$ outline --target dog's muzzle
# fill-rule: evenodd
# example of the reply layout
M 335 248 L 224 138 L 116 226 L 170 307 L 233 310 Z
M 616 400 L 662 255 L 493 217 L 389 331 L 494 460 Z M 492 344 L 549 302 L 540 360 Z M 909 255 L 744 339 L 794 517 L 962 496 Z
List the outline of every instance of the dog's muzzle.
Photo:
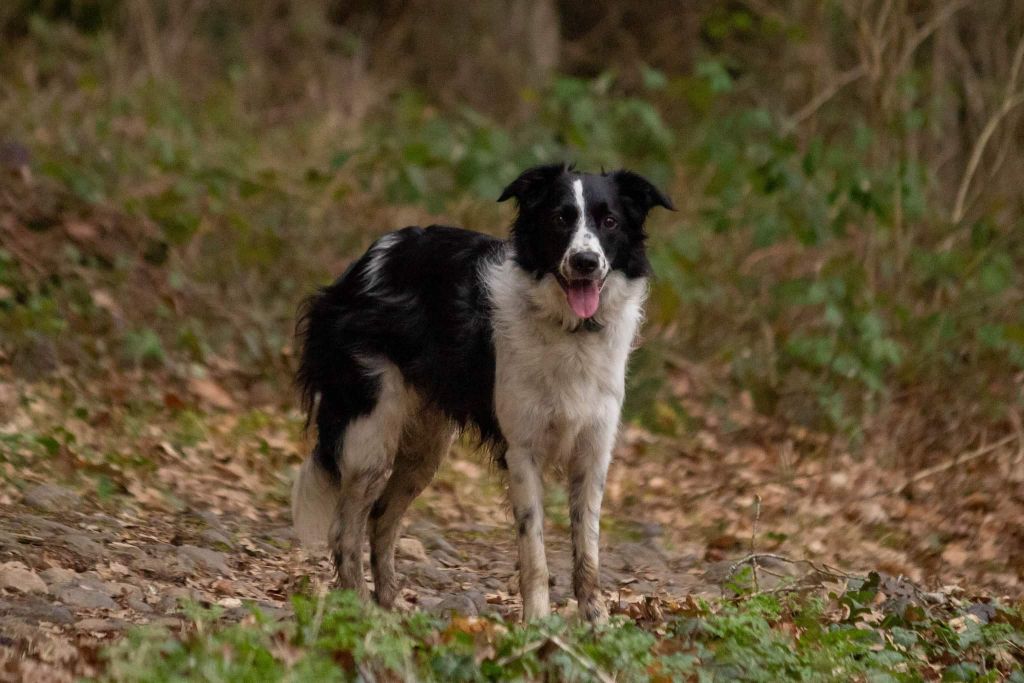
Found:
M 558 281 L 565 293 L 569 306 L 577 316 L 587 320 L 595 314 L 600 302 L 600 295 L 607 272 L 607 265 L 601 255 L 594 251 L 586 250 L 569 254 L 562 264 Z

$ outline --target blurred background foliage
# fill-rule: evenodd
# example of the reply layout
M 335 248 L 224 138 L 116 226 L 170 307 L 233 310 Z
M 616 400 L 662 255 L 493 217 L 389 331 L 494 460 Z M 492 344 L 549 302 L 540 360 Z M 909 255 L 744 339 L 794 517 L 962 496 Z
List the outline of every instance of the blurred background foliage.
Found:
M 504 183 L 529 164 L 568 158 L 586 169 L 631 166 L 664 186 L 681 210 L 652 217 L 650 246 L 656 270 L 642 349 L 634 362 L 628 416 L 660 432 L 683 433 L 689 421 L 679 395 L 698 392 L 712 405 L 752 407 L 775 422 L 828 434 L 828 448 L 853 449 L 898 465 L 919 466 L 994 433 L 1020 429 L 1024 375 L 1024 150 L 1024 4 L 1011 0 L 692 0 L 506 0 L 316 1 L 310 0 L 9 0 L 0 7 L 0 208 L 16 219 L 0 227 L 0 358 L 25 379 L 41 379 L 65 366 L 83 373 L 135 368 L 162 378 L 215 372 L 251 401 L 287 404 L 293 315 L 301 296 L 330 278 L 382 232 L 409 223 L 447 222 L 502 235 L 512 215 L 494 202 Z

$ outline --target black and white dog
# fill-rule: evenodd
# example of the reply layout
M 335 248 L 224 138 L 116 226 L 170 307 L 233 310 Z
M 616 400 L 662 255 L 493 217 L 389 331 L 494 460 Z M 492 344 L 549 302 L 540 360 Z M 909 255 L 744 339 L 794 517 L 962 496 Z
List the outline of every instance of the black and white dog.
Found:
M 450 226 L 408 227 L 383 236 L 337 280 L 308 299 L 299 327 L 302 344 L 298 381 L 310 420 L 316 423 L 319 438 L 312 456 L 303 464 L 293 490 L 293 520 L 304 543 L 330 547 L 340 585 L 368 598 L 362 563 L 363 538 L 369 532 L 375 597 L 382 606 L 392 606 L 399 590 L 394 568 L 394 552 L 402 514 L 430 482 L 459 428 L 475 428 L 507 473 L 510 500 L 518 534 L 524 619 L 535 619 L 549 614 L 548 573 L 543 542 L 542 472 L 549 465 L 568 471 L 575 593 L 582 615 L 594 621 L 607 615 L 598 586 L 598 541 L 601 500 L 623 401 L 626 364 L 641 319 L 650 268 L 645 252 L 644 221 L 653 206 L 673 208 L 669 199 L 643 177 L 628 171 L 586 175 L 561 164 L 528 169 L 505 189 L 498 201 L 516 198 L 519 211 L 508 242 Z

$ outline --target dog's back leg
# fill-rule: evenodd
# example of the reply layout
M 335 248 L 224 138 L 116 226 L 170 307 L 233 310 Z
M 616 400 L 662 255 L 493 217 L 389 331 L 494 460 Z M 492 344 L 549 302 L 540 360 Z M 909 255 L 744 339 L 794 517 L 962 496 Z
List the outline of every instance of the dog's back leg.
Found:
M 389 362 L 367 363 L 369 371 L 378 378 L 378 390 L 375 405 L 369 413 L 356 418 L 347 425 L 342 440 L 339 459 L 340 485 L 337 507 L 328 537 L 330 551 L 333 557 L 340 588 L 353 589 L 364 599 L 369 599 L 369 592 L 363 574 L 362 548 L 366 536 L 367 520 L 372 504 L 379 496 L 385 484 L 385 478 L 394 460 L 405 425 L 420 403 L 415 394 L 406 386 L 399 370 Z
M 377 603 L 385 607 L 392 607 L 399 588 L 394 567 L 394 553 L 402 516 L 415 498 L 423 491 L 433 478 L 441 461 L 450 448 L 454 434 L 452 423 L 439 411 L 425 407 L 417 416 L 408 421 L 399 446 L 392 473 L 384 489 L 374 503 L 370 513 L 370 530 L 371 562 Z

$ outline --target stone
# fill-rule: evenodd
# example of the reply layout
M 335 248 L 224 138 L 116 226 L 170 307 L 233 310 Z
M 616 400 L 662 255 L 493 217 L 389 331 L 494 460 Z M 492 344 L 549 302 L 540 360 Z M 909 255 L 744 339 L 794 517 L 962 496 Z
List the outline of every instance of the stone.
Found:
M 34 623 L 45 622 L 62 625 L 70 623 L 75 619 L 70 610 L 63 606 L 55 605 L 44 599 L 32 597 L 27 597 L 15 602 L 11 602 L 0 599 L 0 614 L 17 618 Z
M 104 547 L 84 534 L 73 534 L 64 537 L 62 541 L 64 545 L 82 557 L 92 560 L 99 560 L 104 554 Z
M 159 610 L 163 612 L 169 612 L 178 609 L 181 602 L 187 601 L 196 602 L 202 601 L 203 595 L 197 590 L 184 587 L 172 586 L 164 590 L 159 605 Z
M 118 594 L 118 590 L 114 584 L 108 584 L 95 572 L 90 571 L 81 573 L 74 579 L 73 584 L 77 586 L 92 590 L 112 596 Z
M 425 546 L 431 550 L 441 551 L 453 557 L 458 557 L 460 554 L 457 549 L 453 546 L 437 531 L 427 527 L 417 528 L 416 533 L 417 537 L 422 541 Z
M 293 612 L 289 609 L 270 604 L 264 601 L 258 603 L 258 605 L 260 612 L 274 620 L 283 620 L 291 617 Z
M 111 595 L 117 597 L 125 597 L 142 598 L 142 589 L 135 585 L 123 582 L 112 582 L 110 585 L 112 591 Z
M 194 572 L 196 563 L 184 554 L 173 554 L 160 556 L 147 555 L 138 559 L 133 562 L 133 568 L 138 572 L 161 579 L 171 581 L 183 581 Z M 173 549 L 173 545 L 168 547 Z
M 427 564 L 412 565 L 406 570 L 406 574 L 409 579 L 414 581 L 419 585 L 447 585 L 450 580 L 448 573 L 442 570 Z
M 260 535 L 276 545 L 283 548 L 288 547 L 295 543 L 299 540 L 294 530 L 291 526 L 283 526 L 270 529 Z
M 422 562 L 428 562 L 429 558 L 423 544 L 419 539 L 404 537 L 398 540 L 396 547 L 396 553 L 397 557 Z
M 441 598 L 434 596 L 424 596 L 422 595 L 418 597 L 416 604 L 419 608 L 427 612 L 433 613 L 434 609 L 442 602 Z
M 128 628 L 129 624 L 123 620 L 117 619 L 87 618 L 75 623 L 75 627 L 80 630 L 92 632 L 99 632 L 103 633 L 120 631 Z
M 110 596 L 105 593 L 74 585 L 67 585 L 57 589 L 55 595 L 58 600 L 68 606 L 85 609 L 117 609 L 118 605 Z
M 153 609 L 150 605 L 140 598 L 129 596 L 127 599 L 127 603 L 129 608 L 138 612 L 147 613 L 152 613 Z
M 465 562 L 443 551 L 439 550 L 434 552 L 434 558 L 441 564 L 446 567 L 454 567 L 465 566 Z
M 472 601 L 478 614 L 482 615 L 490 611 L 490 606 L 487 602 L 486 597 L 483 592 L 475 591 L 467 591 L 463 594 Z
M 199 535 L 199 540 L 205 545 L 217 548 L 230 549 L 234 548 L 234 542 L 228 534 L 218 529 L 210 528 L 202 531 Z
M 230 570 L 227 563 L 227 556 L 225 553 L 191 545 L 183 545 L 178 547 L 177 552 L 179 557 L 184 557 L 208 571 L 215 572 L 222 574 L 227 574 Z
M 0 564 L 0 587 L 22 593 L 44 594 L 48 592 L 47 585 L 41 577 L 21 562 L 13 561 Z
M 145 553 L 142 549 L 129 544 L 119 542 L 107 543 L 106 550 L 122 560 L 133 561 L 146 557 Z
M 73 582 L 78 575 L 75 571 L 62 567 L 51 567 L 40 572 L 40 575 L 47 585 L 51 586 L 67 584 Z
M 0 549 L 7 550 L 14 550 L 19 548 L 21 544 L 17 536 L 2 530 L 0 530 Z
M 31 529 L 34 535 L 42 536 L 47 538 L 58 534 L 70 535 L 78 533 L 78 530 L 63 524 L 39 516 L 28 514 L 18 516 L 18 521 L 26 528 Z
M 197 517 L 210 527 L 222 531 L 227 531 L 219 515 L 209 510 L 195 510 L 194 512 Z
M 39 510 L 51 512 L 61 510 L 73 509 L 79 506 L 81 502 L 80 496 L 72 490 L 53 484 L 48 483 L 32 486 L 23 493 L 23 501 L 25 505 Z
M 475 603 L 467 594 L 456 594 L 445 598 L 428 610 L 438 616 L 449 618 L 453 616 L 478 616 L 479 612 Z

